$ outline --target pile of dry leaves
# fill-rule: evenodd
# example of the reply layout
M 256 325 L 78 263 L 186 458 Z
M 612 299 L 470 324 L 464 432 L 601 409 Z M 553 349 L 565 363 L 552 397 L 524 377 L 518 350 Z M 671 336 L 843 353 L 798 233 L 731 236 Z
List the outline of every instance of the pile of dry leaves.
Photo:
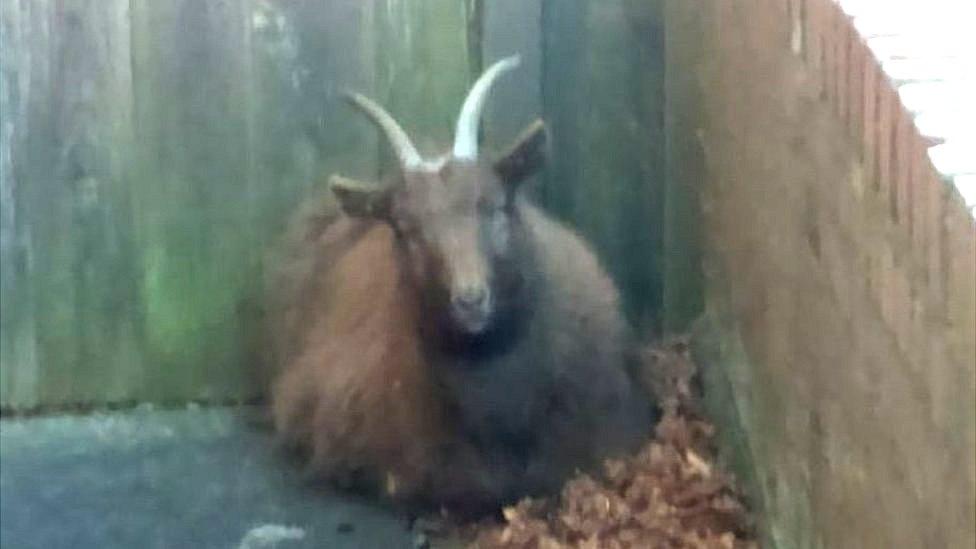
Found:
M 664 413 L 653 438 L 635 455 L 624 459 L 607 461 L 601 478 L 585 475 L 570 479 L 558 497 L 547 499 L 528 499 L 504 510 L 504 521 L 471 527 L 466 536 L 471 547 L 480 549 L 637 548 L 646 547 L 756 549 L 750 517 L 734 487 L 731 477 L 714 466 L 713 428 L 698 411 L 693 383 L 695 371 L 685 340 L 673 340 L 647 349 L 644 353 L 644 383 L 659 397 Z

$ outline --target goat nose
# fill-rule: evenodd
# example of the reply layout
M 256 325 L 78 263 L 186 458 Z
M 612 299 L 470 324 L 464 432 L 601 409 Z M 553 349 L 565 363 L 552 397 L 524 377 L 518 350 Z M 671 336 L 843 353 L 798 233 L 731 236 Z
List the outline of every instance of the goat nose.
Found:
M 472 286 L 461 289 L 455 293 L 452 302 L 455 307 L 469 311 L 484 311 L 488 308 L 490 300 L 490 295 L 486 287 Z
M 486 286 L 477 285 L 462 288 L 454 293 L 451 300 L 452 317 L 458 327 L 465 332 L 472 334 L 481 333 L 488 325 L 492 312 L 492 297 Z

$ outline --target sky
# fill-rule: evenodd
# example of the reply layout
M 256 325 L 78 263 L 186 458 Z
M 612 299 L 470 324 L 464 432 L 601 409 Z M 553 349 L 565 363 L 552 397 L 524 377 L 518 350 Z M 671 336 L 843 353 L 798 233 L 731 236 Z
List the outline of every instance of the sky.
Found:
M 854 18 L 854 23 L 896 86 L 904 104 L 914 114 L 916 126 L 923 135 L 937 138 L 943 142 L 930 148 L 929 155 L 935 167 L 953 181 L 973 213 L 976 206 L 976 99 L 976 34 L 976 0 L 837 0 L 847 13 Z

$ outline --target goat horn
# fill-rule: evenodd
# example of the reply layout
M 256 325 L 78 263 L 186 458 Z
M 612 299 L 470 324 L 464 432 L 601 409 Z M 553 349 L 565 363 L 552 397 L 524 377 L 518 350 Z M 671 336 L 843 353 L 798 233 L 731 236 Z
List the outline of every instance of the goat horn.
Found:
M 423 160 L 407 134 L 389 113 L 375 102 L 355 92 L 345 92 L 345 97 L 368 116 L 384 133 L 403 168 L 417 168 L 423 164 Z
M 460 160 L 475 161 L 478 157 L 478 128 L 484 103 L 490 89 L 494 82 L 502 73 L 512 70 L 519 66 L 521 58 L 518 54 L 496 62 L 480 76 L 471 89 L 464 102 L 457 123 L 453 153 L 453 157 Z

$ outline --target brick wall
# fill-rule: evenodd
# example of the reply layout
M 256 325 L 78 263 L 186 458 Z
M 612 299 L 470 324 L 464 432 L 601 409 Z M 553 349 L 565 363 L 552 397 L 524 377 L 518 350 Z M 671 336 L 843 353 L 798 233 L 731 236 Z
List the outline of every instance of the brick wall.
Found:
M 966 204 L 951 182 L 959 175 L 941 172 L 934 167 L 927 150 L 945 140 L 943 136 L 923 135 L 915 125 L 915 117 L 900 101 L 897 84 L 922 81 L 941 81 L 943 76 L 926 69 L 916 78 L 905 74 L 891 75 L 884 70 L 866 40 L 878 37 L 896 43 L 902 33 L 909 35 L 912 28 L 893 28 L 884 33 L 876 29 L 865 37 L 839 3 L 831 0 L 781 0 L 779 8 L 785 13 L 794 44 L 800 44 L 798 53 L 807 64 L 812 82 L 843 123 L 857 146 L 865 181 L 874 192 L 866 198 L 889 210 L 894 240 L 904 240 L 898 257 L 891 258 L 900 267 L 876 274 L 871 287 L 885 317 L 906 353 L 923 346 L 928 334 L 920 327 L 923 316 L 938 317 L 967 336 L 952 343 L 957 356 L 976 362 L 973 289 L 976 284 L 976 245 L 974 241 L 974 222 Z M 895 59 L 906 60 L 926 53 L 913 51 L 911 38 L 906 37 L 904 50 L 892 54 Z M 882 264 L 887 250 L 877 250 L 872 264 Z M 869 12 L 864 18 L 876 17 Z M 945 70 L 956 68 L 950 64 Z
M 697 204 L 695 219 L 702 235 L 696 245 L 704 277 L 705 315 L 697 327 L 697 350 L 703 362 L 711 406 L 726 428 L 729 453 L 763 511 L 767 542 L 782 547 L 971 547 L 976 531 L 976 223 L 949 176 L 934 169 L 928 149 L 937 141 L 919 131 L 890 77 L 843 10 L 830 0 L 675 0 L 668 3 L 670 195 Z M 697 158 L 704 167 L 684 166 Z

